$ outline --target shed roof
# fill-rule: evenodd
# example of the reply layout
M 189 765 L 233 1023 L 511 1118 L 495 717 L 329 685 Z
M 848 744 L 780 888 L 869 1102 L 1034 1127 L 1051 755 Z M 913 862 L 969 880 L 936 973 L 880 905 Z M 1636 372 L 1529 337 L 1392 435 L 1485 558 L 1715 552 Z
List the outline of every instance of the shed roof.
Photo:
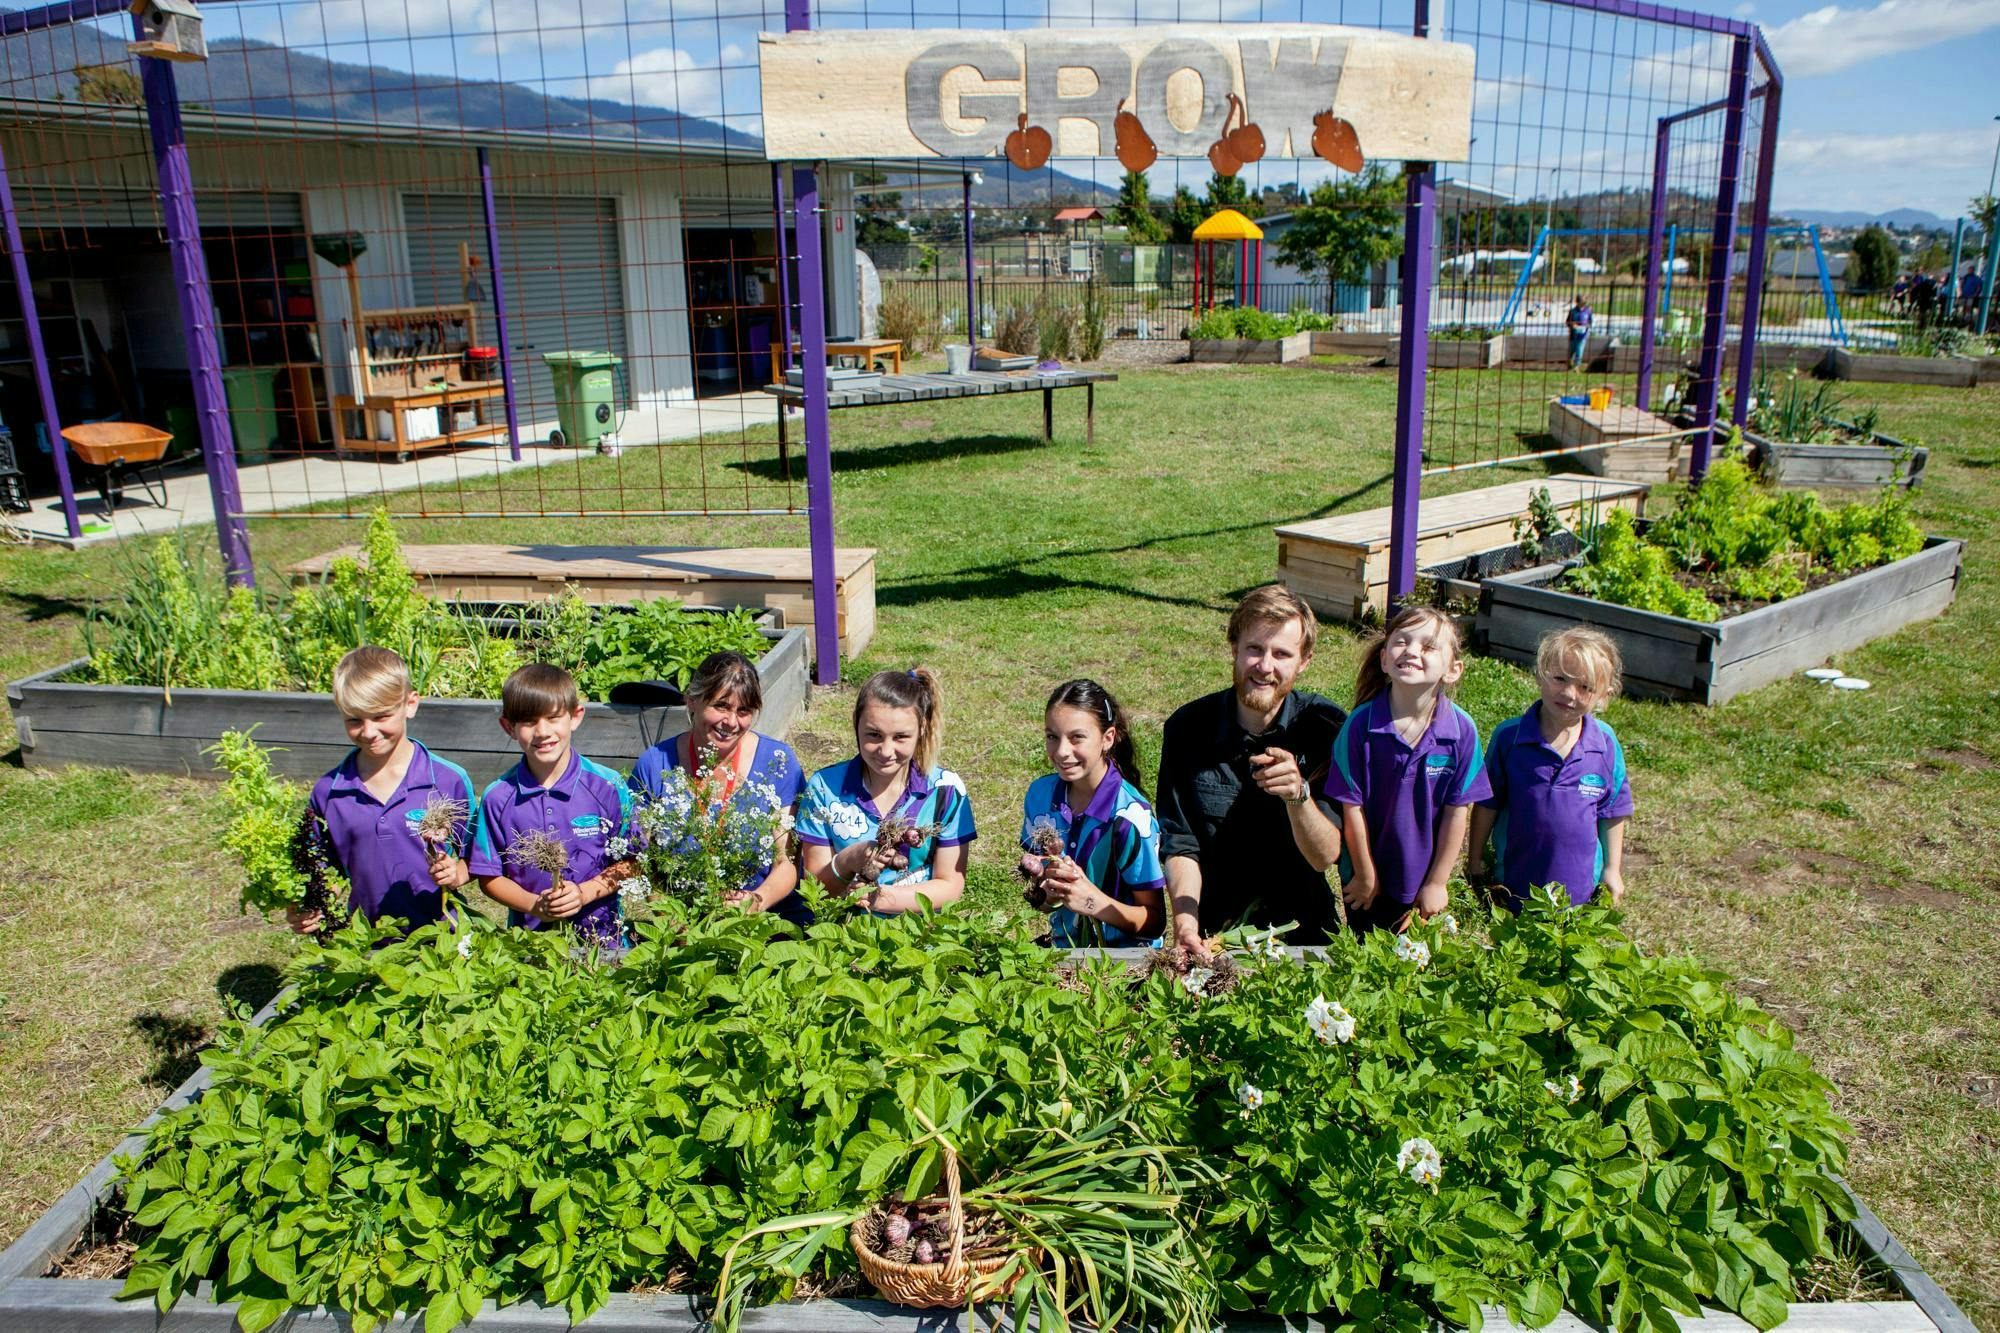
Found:
M 1061 222 L 1102 220 L 1105 216 L 1104 212 L 1096 207 L 1085 206 L 1063 208 L 1056 213 L 1054 220 Z
M 1193 232 L 1193 238 L 1198 241 L 1263 239 L 1264 232 L 1247 217 L 1234 209 L 1223 209 L 1200 224 Z

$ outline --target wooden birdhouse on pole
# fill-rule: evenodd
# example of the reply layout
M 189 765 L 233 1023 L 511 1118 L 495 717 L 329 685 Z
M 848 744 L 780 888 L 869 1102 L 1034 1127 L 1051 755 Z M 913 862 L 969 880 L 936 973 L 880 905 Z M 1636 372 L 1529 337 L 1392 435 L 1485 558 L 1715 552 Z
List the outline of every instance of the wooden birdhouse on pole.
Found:
M 135 0 L 129 9 L 138 19 L 145 37 L 128 44 L 127 51 L 133 55 L 177 61 L 206 61 L 206 48 L 199 11 L 192 0 Z

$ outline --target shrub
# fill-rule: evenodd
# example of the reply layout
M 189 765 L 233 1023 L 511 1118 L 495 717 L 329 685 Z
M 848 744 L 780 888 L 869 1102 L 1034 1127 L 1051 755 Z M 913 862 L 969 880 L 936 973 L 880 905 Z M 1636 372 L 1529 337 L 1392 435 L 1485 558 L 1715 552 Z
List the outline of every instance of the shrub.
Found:
M 1086 362 L 1097 361 L 1103 354 L 1110 317 L 1109 301 L 1102 285 L 1094 280 L 1086 286 L 1081 303 L 1077 310 L 1076 342 L 1075 351 L 1077 358 Z
M 1783 1027 L 1684 958 L 1643 956 L 1607 911 L 1536 899 L 1523 915 L 1336 940 L 1316 959 L 1249 958 L 1234 989 L 1213 994 L 1198 970 L 1133 978 L 1100 961 L 1058 978 L 1048 955 L 974 912 L 877 918 L 836 905 L 805 934 L 767 915 L 685 917 L 650 928 L 619 969 L 576 958 L 561 933 L 489 932 L 476 918 L 422 928 L 407 940 L 357 922 L 291 971 L 294 997 L 261 1031 L 232 1024 L 207 1059 L 215 1082 L 198 1102 L 164 1116 L 122 1171 L 128 1209 L 148 1229 L 123 1292 L 167 1306 L 204 1278 L 253 1333 L 296 1304 L 341 1307 L 364 1330 L 397 1311 L 424 1310 L 429 1329 L 450 1328 L 480 1306 L 540 1297 L 583 1319 L 617 1289 L 669 1275 L 712 1289 L 733 1243 L 750 1238 L 759 1297 L 786 1296 L 798 1278 L 854 1271 L 833 1219 L 891 1193 L 927 1195 L 939 1182 L 938 1128 L 949 1131 L 973 1186 L 1003 1179 L 1115 1122 L 1114 1147 L 1211 1164 L 1221 1178 L 1195 1196 L 1194 1262 L 1168 1265 L 1151 1289 L 1155 1299 L 1280 1315 L 1338 1313 L 1347 1326 L 1415 1330 L 1437 1317 L 1472 1325 L 1481 1301 L 1538 1325 L 1565 1307 L 1613 1329 L 1656 1328 L 1706 1302 L 1770 1327 L 1850 1206 L 1839 1185 L 1845 1129 Z M 776 1257 L 747 1233 L 780 1219 L 812 1232 Z M 1061 1329 L 1083 1313 L 1076 1283 L 1066 1309 L 1038 1306 L 1043 1328 Z M 1134 1200 L 1164 1189 L 1134 1178 Z
M 881 338 L 902 340 L 907 356 L 921 355 L 938 346 L 940 331 L 934 313 L 914 293 L 896 285 L 886 286 L 877 314 L 877 328 Z
M 1001 307 L 995 327 L 993 345 L 1004 351 L 1025 355 L 1040 345 L 1040 300 L 1015 299 Z
M 1209 310 L 1191 325 L 1188 336 L 1192 339 L 1232 340 L 1237 339 L 1260 340 L 1282 338 L 1298 331 L 1291 318 L 1275 316 L 1254 307 L 1231 307 Z
M 1077 331 L 1075 311 L 1058 299 L 1045 294 L 1036 301 L 1036 347 L 1038 356 L 1044 360 L 1073 359 Z

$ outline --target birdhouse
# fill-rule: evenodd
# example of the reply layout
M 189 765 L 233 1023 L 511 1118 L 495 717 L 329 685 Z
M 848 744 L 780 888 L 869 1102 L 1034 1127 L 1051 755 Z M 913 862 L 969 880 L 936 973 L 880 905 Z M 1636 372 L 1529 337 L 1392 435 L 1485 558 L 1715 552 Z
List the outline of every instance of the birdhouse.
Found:
M 130 10 L 138 19 L 144 37 L 129 44 L 126 50 L 133 55 L 177 61 L 205 61 L 206 48 L 199 11 L 192 0 L 135 0 Z

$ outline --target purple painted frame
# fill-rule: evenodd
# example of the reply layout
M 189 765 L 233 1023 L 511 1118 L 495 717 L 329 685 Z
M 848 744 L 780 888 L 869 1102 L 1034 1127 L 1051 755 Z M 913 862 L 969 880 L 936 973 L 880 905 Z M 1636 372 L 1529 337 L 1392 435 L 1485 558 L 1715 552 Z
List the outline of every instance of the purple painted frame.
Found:
M 1782 102 L 1782 81 L 1775 69 L 1770 69 L 1766 86 L 1751 95 L 1764 97 L 1756 183 L 1753 196 L 1750 246 L 1746 263 L 1744 312 L 1740 337 L 1735 400 L 1732 415 L 1732 424 L 1741 427 L 1746 421 L 1755 380 L 1757 343 L 1761 328 L 1767 244 L 1774 183 L 1777 134 Z
M 972 196 L 972 172 L 968 171 L 963 174 L 963 225 L 966 274 L 967 320 L 966 328 L 968 347 L 974 350 L 977 346 L 978 328 L 974 242 L 974 218 Z
M 1751 42 L 1740 36 L 1732 44 L 1729 85 L 1710 253 L 1710 267 L 1700 362 L 1696 380 L 1695 424 L 1702 432 L 1694 437 L 1690 458 L 1690 480 L 1699 481 L 1706 473 L 1714 449 L 1724 350 L 1726 346 L 1728 293 L 1733 259 L 1739 181 L 1743 157 L 1744 123 L 1748 100 Z
M 511 460 L 519 462 L 522 456 L 514 381 L 512 373 L 503 279 L 502 275 L 491 166 L 487 147 L 481 146 L 477 151 L 488 266 L 495 312 L 495 337 L 503 388 L 504 406 Z M 358 329 L 360 312 L 356 311 L 355 318 Z
M 164 224 L 175 277 L 204 459 L 227 580 L 234 586 L 254 586 L 254 572 L 214 326 L 214 305 L 195 204 L 189 161 L 172 63 L 157 59 L 141 59 L 143 85 Z M 133 17 L 135 38 L 145 39 L 140 19 Z
M 796 165 L 793 172 L 794 212 L 800 288 L 802 393 L 807 456 L 809 543 L 814 614 L 814 677 L 817 684 L 830 685 L 840 681 L 840 643 L 835 561 L 835 532 L 830 452 L 830 424 L 827 385 L 826 297 L 817 169 Z M 803 31 L 810 28 L 810 0 L 786 0 L 786 31 Z
M 1429 162 L 1406 163 L 1405 241 L 1400 276 L 1400 345 L 1406 353 L 1398 358 L 1388 602 L 1390 615 L 1415 588 L 1416 547 L 1422 484 L 1424 416 L 1436 220 L 1435 167 Z M 1413 34 L 1422 39 L 1430 34 L 1430 0 L 1415 0 Z
M 4 221 L 4 238 L 26 334 L 38 398 L 56 471 L 67 534 L 74 540 L 82 535 L 74 488 L 68 465 L 68 447 L 63 437 L 39 323 L 38 307 L 31 286 L 32 281 L 20 232 L 4 150 L 0 152 L 0 215 Z

